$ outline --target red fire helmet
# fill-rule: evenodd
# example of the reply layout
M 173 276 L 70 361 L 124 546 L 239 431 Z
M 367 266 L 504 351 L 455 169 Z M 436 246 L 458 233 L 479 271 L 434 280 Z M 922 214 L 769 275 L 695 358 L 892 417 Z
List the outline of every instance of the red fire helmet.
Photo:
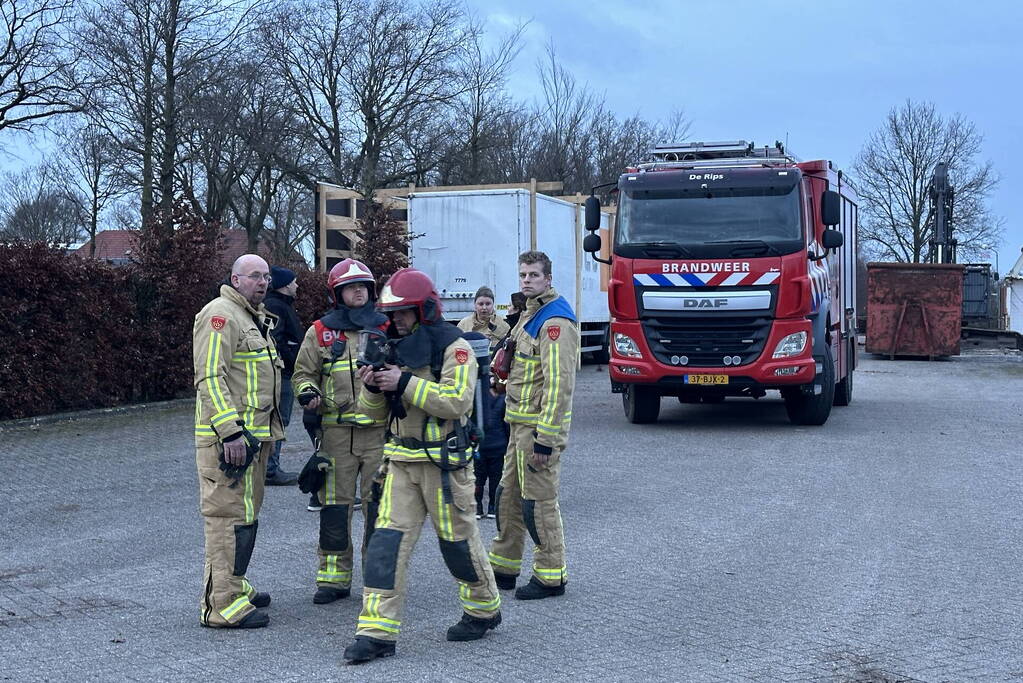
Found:
M 395 272 L 383 287 L 376 308 L 385 313 L 397 310 L 413 308 L 417 311 L 420 324 L 430 324 L 442 320 L 442 307 L 440 298 L 431 279 L 423 272 L 410 268 L 404 268 Z
M 340 300 L 340 288 L 353 283 L 362 282 L 366 284 L 369 294 L 370 300 L 374 300 L 376 296 L 375 280 L 371 271 L 361 262 L 351 258 L 347 258 L 335 265 L 330 271 L 328 277 L 328 288 L 331 299 L 335 304 Z

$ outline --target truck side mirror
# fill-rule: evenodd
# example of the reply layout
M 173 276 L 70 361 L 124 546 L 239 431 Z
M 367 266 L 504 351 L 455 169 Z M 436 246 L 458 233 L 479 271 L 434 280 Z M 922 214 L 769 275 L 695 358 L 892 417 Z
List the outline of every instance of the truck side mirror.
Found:
M 583 240 L 583 251 L 593 254 L 599 253 L 602 245 L 600 236 L 594 232 L 585 236 Z
M 821 246 L 826 250 L 837 249 L 844 243 L 844 236 L 840 231 L 832 229 L 827 229 L 823 231 L 821 242 Z
M 585 202 L 585 216 L 584 225 L 585 229 L 592 232 L 598 230 L 600 226 L 600 203 L 596 196 L 590 195 Z
M 821 220 L 824 225 L 829 226 L 839 225 L 841 219 L 840 196 L 836 191 L 826 190 L 821 194 Z

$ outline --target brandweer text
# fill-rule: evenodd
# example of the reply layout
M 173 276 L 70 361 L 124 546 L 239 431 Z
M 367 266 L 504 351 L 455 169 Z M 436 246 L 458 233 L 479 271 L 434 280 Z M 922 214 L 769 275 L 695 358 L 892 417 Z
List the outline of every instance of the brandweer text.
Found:
M 750 272 L 750 262 L 717 262 L 713 263 L 699 262 L 697 263 L 662 263 L 662 273 L 698 273 L 721 272 Z

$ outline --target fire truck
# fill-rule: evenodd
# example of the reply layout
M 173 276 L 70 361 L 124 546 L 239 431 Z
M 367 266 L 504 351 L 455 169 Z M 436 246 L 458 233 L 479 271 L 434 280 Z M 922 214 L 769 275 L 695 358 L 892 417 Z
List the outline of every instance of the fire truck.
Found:
M 608 368 L 613 392 L 622 394 L 626 417 L 635 424 L 657 421 L 662 397 L 676 397 L 683 403 L 718 403 L 731 396 L 764 397 L 767 391 L 779 390 L 791 422 L 802 425 L 824 425 L 833 406 L 851 403 L 856 356 L 856 282 L 857 201 L 853 186 L 827 160 L 800 161 L 779 143 L 762 149 L 744 141 L 696 142 L 654 147 L 651 161 L 626 169 L 617 182 L 595 187 L 586 201 L 584 250 L 609 267 L 608 298 L 611 321 L 611 356 Z M 617 194 L 618 213 L 609 250 L 602 256 L 597 189 L 612 186 Z

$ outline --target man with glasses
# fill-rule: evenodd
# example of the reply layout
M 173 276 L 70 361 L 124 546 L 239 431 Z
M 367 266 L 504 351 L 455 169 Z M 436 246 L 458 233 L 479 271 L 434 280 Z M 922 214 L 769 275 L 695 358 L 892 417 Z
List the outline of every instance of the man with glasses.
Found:
M 196 315 L 193 331 L 193 358 L 196 391 L 195 436 L 201 514 L 204 520 L 205 556 L 203 588 L 200 600 L 200 625 L 219 628 L 259 628 L 269 624 L 269 616 L 262 609 L 270 604 L 270 594 L 256 591 L 246 579 L 247 566 L 253 551 L 263 495 L 267 461 L 277 441 L 285 437 L 279 408 L 282 363 L 270 333 L 274 320 L 262 304 L 271 280 L 268 264 L 259 255 L 245 254 L 234 262 L 229 283 L 221 286 L 220 294 Z

